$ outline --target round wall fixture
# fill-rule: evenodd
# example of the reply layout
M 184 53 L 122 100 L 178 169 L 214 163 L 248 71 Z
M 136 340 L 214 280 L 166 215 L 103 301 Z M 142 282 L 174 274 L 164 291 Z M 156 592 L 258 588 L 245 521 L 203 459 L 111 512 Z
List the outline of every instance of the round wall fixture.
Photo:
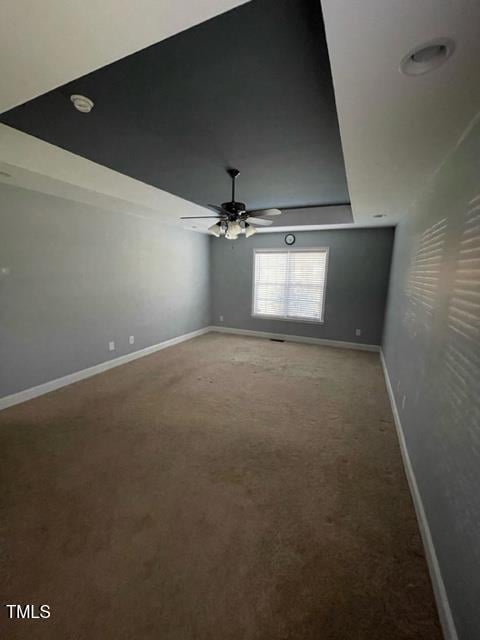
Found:
M 290 246 L 294 244 L 296 239 L 294 234 L 289 233 L 289 234 L 286 235 L 284 239 L 285 243 Z
M 69 97 L 74 106 L 79 112 L 84 113 L 89 113 L 92 109 L 94 105 L 93 101 L 87 97 L 82 95 L 74 94 Z
M 411 51 L 401 62 L 400 69 L 404 74 L 413 76 L 422 75 L 431 71 L 437 68 L 441 65 L 453 54 L 455 47 L 453 40 L 446 38 L 438 38 L 438 39 L 422 44 Z

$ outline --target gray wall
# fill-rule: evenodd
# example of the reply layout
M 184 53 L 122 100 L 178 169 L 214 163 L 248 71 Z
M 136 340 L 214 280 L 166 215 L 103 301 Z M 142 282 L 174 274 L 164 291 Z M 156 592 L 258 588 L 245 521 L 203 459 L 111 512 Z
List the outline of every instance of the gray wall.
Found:
M 228 327 L 370 344 L 380 344 L 381 340 L 394 230 L 390 228 L 352 229 L 324 231 L 297 232 L 295 248 L 328 246 L 330 250 L 326 293 L 325 324 L 307 323 L 253 318 L 251 314 L 253 265 L 253 249 L 268 248 L 285 248 L 284 233 L 258 234 L 248 239 L 241 237 L 235 241 L 211 238 L 212 323 Z M 354 333 L 357 328 L 363 331 L 359 338 Z M 224 316 L 223 324 L 219 319 L 220 314 Z
M 480 124 L 469 129 L 441 166 L 408 216 L 408 221 L 397 228 L 384 341 L 384 353 L 410 455 L 460 640 L 480 639 Z
M 0 273 L 0 397 L 7 395 L 208 325 L 210 320 L 208 237 L 163 224 L 155 220 L 95 208 L 75 202 L 0 184 L 0 268 L 9 268 L 10 274 Z M 109 340 L 115 340 L 116 351 L 108 352 Z M 135 335 L 135 345 L 129 345 L 129 335 Z

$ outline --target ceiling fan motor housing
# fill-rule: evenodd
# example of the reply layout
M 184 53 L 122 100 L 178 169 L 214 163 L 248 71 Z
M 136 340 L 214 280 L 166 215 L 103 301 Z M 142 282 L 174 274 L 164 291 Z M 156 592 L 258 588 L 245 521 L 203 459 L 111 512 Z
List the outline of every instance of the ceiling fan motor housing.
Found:
M 246 207 L 245 203 L 232 201 L 230 202 L 226 202 L 221 205 L 223 210 L 235 217 L 242 214 L 246 212 Z
M 222 203 L 221 207 L 214 205 L 207 206 L 217 214 L 208 218 L 217 218 L 218 222 L 212 225 L 208 230 L 212 235 L 219 237 L 224 234 L 227 239 L 233 240 L 243 233 L 248 238 L 256 232 L 254 224 L 259 225 L 268 226 L 272 221 L 263 220 L 257 216 L 262 216 L 262 211 L 257 212 L 252 218 L 252 212 L 247 212 L 245 203 L 235 201 L 235 180 L 240 173 L 237 169 L 232 168 L 226 169 L 232 180 L 232 186 L 231 201 Z M 275 209 L 265 210 L 265 215 L 277 215 L 282 212 Z M 194 216 L 183 219 L 202 218 L 207 216 Z M 250 223 L 246 222 L 251 218 Z

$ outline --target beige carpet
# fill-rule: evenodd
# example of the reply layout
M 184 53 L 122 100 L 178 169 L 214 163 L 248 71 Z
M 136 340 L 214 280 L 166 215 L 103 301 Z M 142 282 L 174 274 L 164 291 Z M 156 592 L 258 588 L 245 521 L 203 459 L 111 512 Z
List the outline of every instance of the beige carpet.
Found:
M 2 550 L 1 602 L 49 604 L 53 614 L 49 620 L 9 622 L 3 606 L 0 621 L 4 639 L 93 640 L 399 640 L 437 640 L 441 637 L 421 543 L 402 465 L 378 354 L 215 334 L 211 334 L 171 348 L 0 413 L 0 447 Z

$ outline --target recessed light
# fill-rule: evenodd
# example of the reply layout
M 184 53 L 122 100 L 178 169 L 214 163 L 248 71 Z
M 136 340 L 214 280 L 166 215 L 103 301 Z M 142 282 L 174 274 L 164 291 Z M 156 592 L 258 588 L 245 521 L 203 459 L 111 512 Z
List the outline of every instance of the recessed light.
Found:
M 453 40 L 446 38 L 439 38 L 418 46 L 405 56 L 401 62 L 400 69 L 404 74 L 413 76 L 422 75 L 431 71 L 437 68 L 442 64 L 453 54 L 455 47 Z
M 93 101 L 87 97 L 82 95 L 74 94 L 70 96 L 70 99 L 76 109 L 82 113 L 89 113 L 92 109 L 94 105 Z
M 10 175 L 12 174 L 6 173 L 8 172 L 2 171 L 0 169 L 0 177 L 9 178 L 13 177 Z

